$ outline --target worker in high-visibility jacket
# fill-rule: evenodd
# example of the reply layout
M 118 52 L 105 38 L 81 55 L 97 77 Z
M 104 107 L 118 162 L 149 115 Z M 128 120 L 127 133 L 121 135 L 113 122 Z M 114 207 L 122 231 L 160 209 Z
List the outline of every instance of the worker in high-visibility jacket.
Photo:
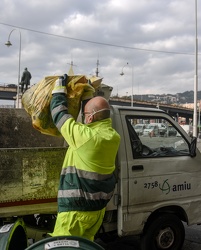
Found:
M 115 178 L 114 174 L 115 166 L 115 160 L 120 141 L 120 136 L 112 127 L 112 122 L 110 116 L 110 108 L 107 100 L 102 97 L 94 97 L 87 102 L 84 108 L 85 124 L 80 123 L 75 121 L 73 117 L 68 112 L 68 107 L 66 95 L 67 91 L 66 85 L 67 75 L 58 79 L 52 92 L 52 98 L 50 106 L 52 117 L 54 122 L 69 146 L 63 164 L 60 179 L 58 194 L 58 212 L 54 230 L 51 236 L 68 236 L 72 235 L 86 238 L 93 241 L 95 235 L 98 231 L 102 223 L 105 212 L 105 208 L 112 196 L 115 186 Z M 83 99 L 93 97 L 86 95 Z

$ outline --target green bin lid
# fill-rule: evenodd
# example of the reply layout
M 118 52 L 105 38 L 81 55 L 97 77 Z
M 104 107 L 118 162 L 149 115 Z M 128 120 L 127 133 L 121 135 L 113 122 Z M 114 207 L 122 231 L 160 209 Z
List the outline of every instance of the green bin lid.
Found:
M 25 249 L 26 250 L 71 250 L 104 250 L 101 246 L 96 243 L 91 241 L 84 238 L 73 236 L 59 236 L 57 237 L 53 237 L 47 238 L 37 242 Z
M 19 250 L 23 250 L 28 246 L 27 241 L 27 237 L 25 227 L 23 220 L 19 219 L 15 222 L 10 224 L 6 224 L 0 227 L 0 249 L 3 250 L 15 250 L 13 249 Z

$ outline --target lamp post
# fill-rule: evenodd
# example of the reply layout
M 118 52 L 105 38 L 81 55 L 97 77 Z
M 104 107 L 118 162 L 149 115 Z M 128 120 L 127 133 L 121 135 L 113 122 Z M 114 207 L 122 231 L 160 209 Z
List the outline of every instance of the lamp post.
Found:
M 197 97 L 198 81 L 198 46 L 197 29 L 197 0 L 195 0 L 195 67 L 194 84 L 194 106 L 193 123 L 193 136 L 196 137 L 197 137 Z
M 198 126 L 199 128 L 198 139 L 200 139 L 201 132 L 200 131 L 200 100 L 198 103 Z
M 131 65 L 132 73 L 132 82 L 131 95 L 131 107 L 133 107 L 133 68 Z M 120 74 L 122 77 L 124 74 L 123 70 L 124 68 L 125 67 L 130 64 L 128 63 L 128 61 L 127 64 L 123 66 L 122 71 Z
M 17 89 L 16 104 L 16 108 L 19 108 L 20 104 L 19 106 L 19 93 L 20 77 L 20 73 L 21 57 L 21 33 L 19 29 L 18 29 L 20 37 L 19 50 L 19 56 L 18 71 L 18 82 Z M 12 43 L 10 41 L 10 37 L 13 31 L 17 30 L 15 29 L 13 29 L 10 33 L 8 37 L 8 41 L 4 44 L 8 47 L 12 46 Z

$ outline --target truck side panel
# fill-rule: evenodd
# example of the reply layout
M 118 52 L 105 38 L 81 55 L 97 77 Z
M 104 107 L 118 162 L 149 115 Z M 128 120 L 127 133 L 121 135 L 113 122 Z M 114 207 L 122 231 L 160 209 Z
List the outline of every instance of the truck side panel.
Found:
M 27 214 L 38 213 L 42 210 L 48 212 L 48 208 L 45 207 L 47 203 L 55 203 L 54 210 L 55 214 L 57 209 L 56 202 L 59 178 L 63 160 L 67 148 L 27 148 L 25 149 L 0 149 L 0 166 L 1 164 L 0 173 L 1 184 L 0 201 L 0 217 L 12 216 L 22 214 L 24 209 Z M 25 208 L 26 206 L 30 207 Z
M 129 235 L 142 233 L 145 224 L 149 216 L 153 213 L 163 209 L 167 210 L 171 213 L 180 211 L 180 217 L 186 220 L 188 224 L 201 223 L 201 216 L 198 212 L 197 207 L 201 207 L 201 166 L 200 168 L 201 155 L 197 151 L 197 156 L 192 158 L 189 151 L 190 141 L 190 137 L 183 133 L 179 126 L 165 113 L 152 110 L 133 110 L 124 108 L 119 110 L 120 115 L 115 117 L 120 119 L 118 121 L 118 126 L 122 126 L 121 130 L 123 138 L 121 147 L 125 149 L 127 168 L 123 161 L 120 161 L 119 180 L 118 187 L 119 185 L 120 202 L 118 208 L 118 231 L 119 235 Z M 134 125 L 138 122 L 140 123 L 145 122 L 158 121 L 162 119 L 164 123 L 173 125 L 178 130 L 181 135 L 180 137 L 173 136 L 168 137 L 151 134 L 147 136 L 143 135 L 139 136 L 134 129 Z

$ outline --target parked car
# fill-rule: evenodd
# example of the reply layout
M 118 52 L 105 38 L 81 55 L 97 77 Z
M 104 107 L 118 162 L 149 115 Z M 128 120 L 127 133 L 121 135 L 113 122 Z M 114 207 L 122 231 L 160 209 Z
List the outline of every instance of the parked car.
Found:
M 176 129 L 172 126 L 168 126 L 167 128 L 167 132 L 165 134 L 166 137 L 175 136 L 177 135 L 177 133 Z
M 6 87 L 13 88 L 17 88 L 17 85 L 13 84 L 7 84 Z
M 159 128 L 159 135 L 164 136 L 166 134 L 167 130 L 167 126 L 163 123 L 151 123 L 149 124 L 157 125 Z
M 144 129 L 143 135 L 146 136 L 152 136 L 150 137 L 155 136 L 159 136 L 159 129 L 158 125 L 154 124 L 149 124 L 148 123 L 147 128 Z
M 143 135 L 144 130 L 146 127 L 146 125 L 144 124 L 136 124 L 135 126 L 134 124 L 134 129 L 137 134 L 139 135 Z

